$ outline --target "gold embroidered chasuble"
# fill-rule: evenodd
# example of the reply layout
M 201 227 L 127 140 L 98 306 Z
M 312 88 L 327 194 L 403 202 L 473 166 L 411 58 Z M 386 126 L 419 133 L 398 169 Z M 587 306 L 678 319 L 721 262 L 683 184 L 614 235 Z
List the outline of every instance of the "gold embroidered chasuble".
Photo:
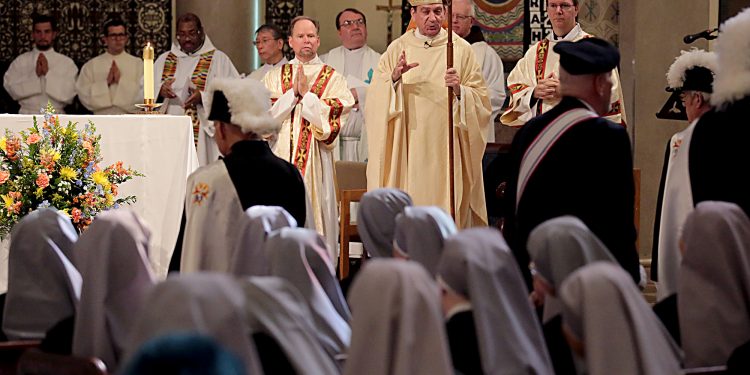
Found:
M 383 187 L 394 187 L 402 189 L 412 196 L 415 205 L 436 205 L 450 213 L 450 186 L 448 141 L 448 92 L 445 84 L 447 32 L 443 29 L 431 42 L 421 38 L 412 29 L 391 44 L 382 56 L 367 93 L 368 101 L 365 116 L 368 135 L 369 157 L 367 171 L 368 189 Z M 485 150 L 487 130 L 491 109 L 481 69 L 469 44 L 454 34 L 454 65 L 461 80 L 461 100 L 454 101 L 454 167 L 456 223 L 459 228 L 487 225 L 487 218 L 481 161 Z M 391 74 L 402 51 L 406 51 L 407 63 L 419 62 L 419 66 L 405 73 L 397 83 L 392 83 Z

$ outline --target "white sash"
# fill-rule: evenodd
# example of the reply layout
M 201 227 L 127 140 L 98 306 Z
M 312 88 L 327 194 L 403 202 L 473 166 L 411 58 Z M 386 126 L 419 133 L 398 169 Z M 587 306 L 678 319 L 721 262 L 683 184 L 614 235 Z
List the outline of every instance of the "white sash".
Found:
M 207 271 L 229 272 L 233 252 L 236 246 L 236 242 L 240 240 L 240 229 L 244 220 L 244 213 L 240 200 L 223 161 L 217 161 L 199 169 L 188 177 L 187 192 L 185 202 L 186 223 L 185 227 L 181 263 L 181 272 Z
M 561 115 L 544 128 L 527 149 L 522 159 L 520 167 L 516 196 L 516 210 L 517 212 L 521 196 L 529 179 L 547 152 L 567 130 L 581 122 L 589 119 L 599 117 L 598 115 L 590 110 L 582 108 L 577 108 L 566 112 Z

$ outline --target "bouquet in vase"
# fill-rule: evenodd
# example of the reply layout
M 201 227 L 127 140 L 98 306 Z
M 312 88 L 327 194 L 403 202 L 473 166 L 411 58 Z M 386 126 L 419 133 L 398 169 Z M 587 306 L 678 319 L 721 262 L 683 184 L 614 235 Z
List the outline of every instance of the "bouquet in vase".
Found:
M 99 212 L 135 202 L 136 196 L 118 197 L 118 185 L 135 177 L 144 175 L 130 168 L 124 168 L 121 160 L 103 169 L 100 165 L 102 160 L 99 143 L 102 136 L 96 134 L 95 125 L 90 121 L 80 130 L 77 123 L 69 122 L 65 125 L 61 124 L 52 106 L 48 105 L 44 112 L 43 122 L 39 124 L 35 115 L 32 127 L 16 135 L 7 130 L 0 140 L 0 239 L 8 236 L 14 224 L 34 209 L 45 207 L 54 207 L 68 215 L 79 231 L 84 230 Z

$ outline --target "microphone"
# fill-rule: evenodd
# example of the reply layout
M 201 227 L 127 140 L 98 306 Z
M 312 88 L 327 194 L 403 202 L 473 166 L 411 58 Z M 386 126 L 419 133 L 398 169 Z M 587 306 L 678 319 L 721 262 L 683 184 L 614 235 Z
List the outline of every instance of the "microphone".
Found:
M 684 43 L 688 44 L 692 43 L 697 40 L 703 38 L 707 40 L 712 40 L 717 38 L 718 37 L 710 34 L 712 34 L 717 31 L 718 31 L 718 27 L 713 29 L 708 29 L 695 34 L 686 35 L 683 39 Z
M 431 43 L 432 41 L 430 40 L 428 40 L 424 42 L 424 48 L 426 49 L 430 47 L 431 47 Z

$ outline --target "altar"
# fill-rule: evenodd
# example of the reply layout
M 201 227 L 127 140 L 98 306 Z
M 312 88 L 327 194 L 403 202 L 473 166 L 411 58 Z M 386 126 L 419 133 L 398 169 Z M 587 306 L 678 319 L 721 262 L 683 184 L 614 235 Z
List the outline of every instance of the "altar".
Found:
M 101 135 L 100 148 L 103 159 L 102 166 L 106 166 L 121 160 L 124 166 L 130 166 L 146 176 L 138 177 L 120 185 L 119 196 L 136 195 L 137 203 L 123 208 L 131 209 L 140 215 L 151 231 L 151 249 L 148 255 L 156 275 L 165 278 L 171 255 L 179 230 L 188 175 L 198 168 L 198 160 L 193 141 L 192 123 L 189 116 L 145 115 L 98 116 L 92 115 L 60 115 L 60 123 L 77 122 L 81 128 L 90 120 L 96 125 L 96 134 Z M 0 115 L 0 129 L 9 129 L 16 134 L 31 127 L 33 122 L 31 115 L 7 115 Z M 0 294 L 7 290 L 8 260 L 7 242 L 0 246 Z M 41 123 L 43 116 L 39 115 L 36 120 Z

